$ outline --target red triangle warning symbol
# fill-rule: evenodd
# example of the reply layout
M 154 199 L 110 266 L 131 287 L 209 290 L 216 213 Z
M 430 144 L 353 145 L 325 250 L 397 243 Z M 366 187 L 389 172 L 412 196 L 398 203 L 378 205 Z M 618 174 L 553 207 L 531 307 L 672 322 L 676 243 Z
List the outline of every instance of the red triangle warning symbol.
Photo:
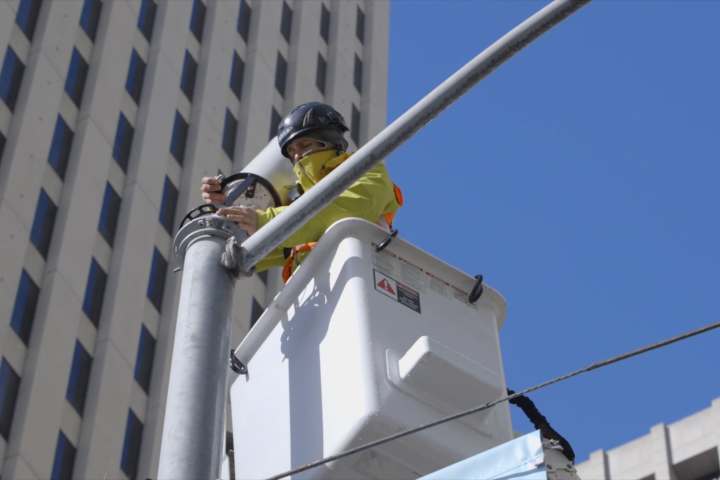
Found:
M 389 293 L 393 295 L 397 294 L 396 293 L 395 291 L 387 280 L 387 279 L 383 278 L 380 282 L 378 282 L 377 286 Z

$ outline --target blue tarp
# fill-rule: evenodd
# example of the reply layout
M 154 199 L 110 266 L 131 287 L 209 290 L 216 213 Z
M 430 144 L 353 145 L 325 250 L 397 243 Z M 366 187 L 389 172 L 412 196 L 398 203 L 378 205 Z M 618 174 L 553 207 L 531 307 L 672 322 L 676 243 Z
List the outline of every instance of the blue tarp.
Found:
M 544 461 L 544 453 L 539 430 L 515 439 L 420 478 L 420 480 L 445 480 L 449 479 L 458 480 L 546 480 Z

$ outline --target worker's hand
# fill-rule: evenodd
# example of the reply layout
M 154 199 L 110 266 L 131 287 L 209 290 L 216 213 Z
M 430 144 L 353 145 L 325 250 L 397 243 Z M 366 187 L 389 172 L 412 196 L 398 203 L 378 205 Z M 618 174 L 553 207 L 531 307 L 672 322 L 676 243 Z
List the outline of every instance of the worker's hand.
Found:
M 221 216 L 225 217 L 230 220 L 235 222 L 250 235 L 256 232 L 258 228 L 258 215 L 254 208 L 250 208 L 238 206 L 233 206 L 229 207 L 220 208 L 216 213 Z
M 221 189 L 221 183 L 218 177 L 203 177 L 202 182 L 201 189 L 203 201 L 206 203 L 223 204 L 225 200 L 225 195 Z

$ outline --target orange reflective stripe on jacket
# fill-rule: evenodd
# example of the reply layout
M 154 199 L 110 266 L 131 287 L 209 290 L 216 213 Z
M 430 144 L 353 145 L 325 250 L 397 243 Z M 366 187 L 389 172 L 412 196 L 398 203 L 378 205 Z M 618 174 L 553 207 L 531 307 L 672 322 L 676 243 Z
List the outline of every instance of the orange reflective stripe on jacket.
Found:
M 295 266 L 296 255 L 300 253 L 310 252 L 317 244 L 317 242 L 308 242 L 294 247 L 291 249 L 291 253 L 285 261 L 282 272 L 282 278 L 284 283 L 287 283 L 294 270 Z
M 393 188 L 395 199 L 399 206 L 402 206 L 404 203 L 404 197 L 402 191 L 399 186 L 393 183 Z M 395 212 L 389 212 L 384 214 L 383 215 L 383 219 L 384 218 L 389 228 L 392 230 L 393 221 L 395 216 Z

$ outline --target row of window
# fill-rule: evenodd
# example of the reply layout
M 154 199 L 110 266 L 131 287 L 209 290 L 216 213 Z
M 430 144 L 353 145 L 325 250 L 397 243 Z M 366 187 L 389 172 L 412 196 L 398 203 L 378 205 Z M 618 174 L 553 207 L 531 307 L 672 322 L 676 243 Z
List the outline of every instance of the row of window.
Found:
M 29 341 L 39 288 L 27 273 L 23 270 L 11 319 L 11 326 L 27 346 Z M 30 235 L 31 242 L 43 257 L 47 258 L 57 211 L 57 207 L 45 190 L 41 189 Z M 83 304 L 83 310 L 94 325 L 98 325 L 107 275 L 93 258 L 88 279 L 88 286 Z M 97 231 L 113 247 L 121 201 L 120 197 L 111 185 L 107 182 L 104 194 Z M 168 233 L 172 234 L 174 218 L 178 195 L 177 187 L 166 177 L 160 211 L 160 221 Z M 153 279 L 161 278 L 163 285 L 167 263 L 156 250 L 153 260 Z M 149 296 L 159 312 L 162 296 L 162 286 L 158 292 L 149 288 Z
M 123 446 L 120 462 L 121 470 L 131 479 L 135 479 L 137 475 L 137 470 L 140 453 L 140 448 L 142 437 L 143 427 L 142 423 L 131 409 L 129 409 Z M 76 448 L 63 432 L 59 431 L 52 471 L 50 480 L 71 480 L 73 477 L 73 468 L 77 450 Z
M 330 27 L 330 11 L 324 4 L 321 6 L 320 27 L 320 37 L 327 43 L 329 43 Z M 365 16 L 364 12 L 358 4 L 356 12 L 356 36 L 360 43 L 364 45 L 365 37 Z

